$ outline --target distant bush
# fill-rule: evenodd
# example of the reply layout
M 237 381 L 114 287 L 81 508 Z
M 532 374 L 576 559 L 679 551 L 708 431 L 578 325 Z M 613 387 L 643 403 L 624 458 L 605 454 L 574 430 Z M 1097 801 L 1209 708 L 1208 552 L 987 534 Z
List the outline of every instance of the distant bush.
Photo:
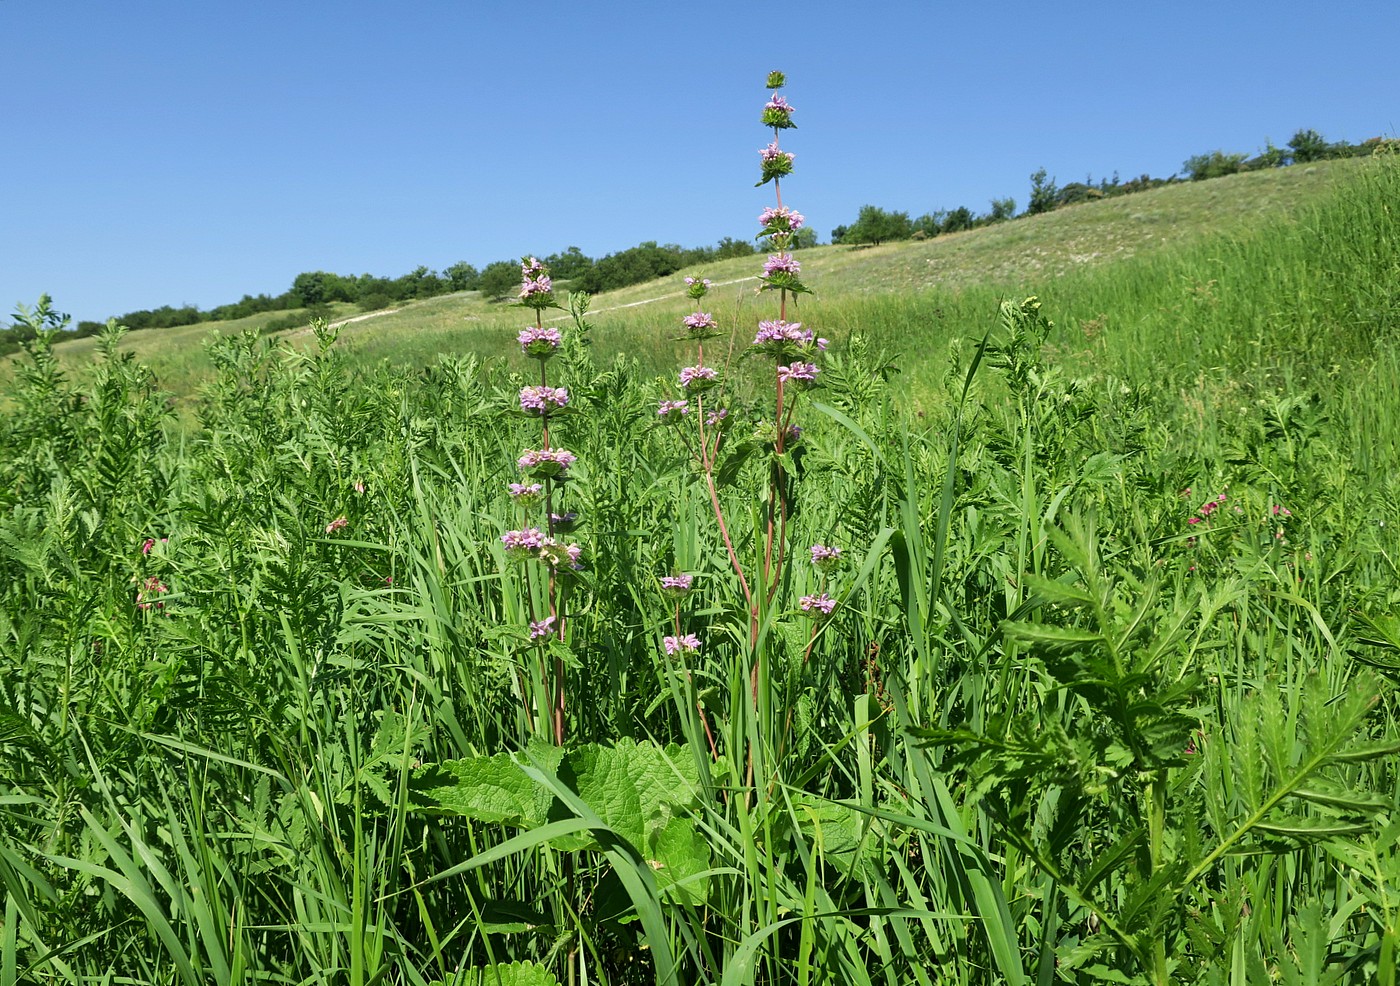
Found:
M 1030 176 L 1031 188 L 1027 214 L 1032 215 L 1039 214 L 1053 210 L 1058 205 L 1058 188 L 1054 178 L 1048 176 L 1046 169 L 1042 167 Z
M 1184 162 L 1183 170 L 1192 181 L 1211 179 L 1240 172 L 1245 161 L 1245 155 L 1236 153 L 1226 153 L 1220 150 L 1215 150 L 1208 153 L 1195 155 Z

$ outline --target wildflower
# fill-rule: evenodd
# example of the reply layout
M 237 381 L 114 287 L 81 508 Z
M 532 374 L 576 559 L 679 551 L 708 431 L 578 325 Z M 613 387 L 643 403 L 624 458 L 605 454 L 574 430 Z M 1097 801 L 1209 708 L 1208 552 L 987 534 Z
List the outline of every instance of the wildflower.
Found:
M 138 609 L 146 611 L 152 608 L 164 609 L 164 602 L 154 598 L 169 591 L 167 586 L 156 577 L 152 576 L 144 580 L 136 595 L 136 604 Z
M 688 574 L 681 574 L 673 576 L 663 576 L 660 580 L 662 590 L 664 594 L 677 598 L 682 598 L 691 592 L 693 584 L 693 576 Z
M 795 157 L 792 153 L 783 151 L 778 147 L 778 142 L 775 140 L 766 147 L 760 150 L 761 160 L 761 180 L 756 184 L 761 185 L 791 174 Z
M 141 548 L 142 556 L 149 555 L 157 543 L 164 544 L 168 544 L 169 538 L 165 537 L 160 538 L 159 543 L 154 537 L 146 539 Z
M 763 266 L 765 277 L 770 278 L 776 273 L 784 273 L 795 277 L 799 274 L 801 269 L 800 262 L 789 254 L 783 253 L 768 256 Z
M 366 487 L 363 481 L 357 480 L 353 484 L 353 489 L 358 494 L 362 494 L 366 492 Z
M 576 526 L 579 516 L 578 511 L 570 511 L 563 513 L 550 513 L 550 522 L 552 530 L 563 533 L 571 530 Z
M 699 393 L 709 389 L 715 385 L 718 375 L 715 369 L 699 365 L 683 368 L 679 375 L 679 386 L 688 392 Z
M 802 214 L 786 207 L 767 207 L 759 214 L 758 221 L 764 233 L 775 234 L 782 234 L 795 232 L 803 226 L 805 218 Z
M 712 334 L 719 327 L 713 316 L 709 313 L 698 311 L 682 318 L 683 323 L 692 336 Z
M 531 255 L 522 261 L 521 270 L 523 279 L 531 279 L 536 277 L 546 271 L 546 267 L 541 261 Z
M 803 427 L 794 423 L 787 426 L 784 435 L 785 444 L 790 447 L 800 441 L 803 433 Z
M 813 331 L 802 328 L 802 323 L 789 323 L 781 319 L 760 321 L 758 330 L 753 341 L 752 345 L 760 351 L 778 358 L 790 358 L 811 351 L 814 345 L 819 349 L 824 349 L 826 340 L 815 340 Z
M 557 388 L 545 386 L 527 386 L 520 391 L 519 398 L 521 408 L 523 412 L 545 415 L 552 409 L 565 407 L 569 402 L 569 395 L 566 388 Z
M 827 546 L 821 543 L 810 546 L 811 563 L 821 571 L 830 571 L 840 564 L 842 553 L 842 549 L 838 547 Z
M 528 450 L 519 457 L 517 463 L 520 470 L 533 478 L 565 478 L 570 467 L 576 462 L 576 455 L 564 449 L 547 449 L 545 450 Z
M 1291 511 L 1287 508 L 1277 504 L 1272 506 L 1272 513 L 1274 516 L 1291 517 Z
M 770 89 L 775 90 L 782 88 L 785 84 L 785 74 L 779 71 L 772 71 L 767 75 L 766 87 Z
M 778 379 L 785 382 L 791 382 L 804 387 L 809 387 L 815 384 L 816 379 L 819 369 L 815 364 L 797 361 L 785 366 L 778 366 L 777 371 Z
M 667 654 L 673 656 L 682 651 L 689 653 L 699 652 L 701 645 L 699 638 L 694 633 L 681 636 L 665 636 L 662 641 Z
M 553 356 L 562 343 L 562 332 L 556 328 L 527 327 L 518 334 L 517 340 L 526 356 L 544 361 Z
M 720 409 L 709 412 L 706 416 L 706 425 L 713 427 L 721 427 L 725 425 L 729 414 L 727 409 Z
M 507 489 L 508 495 L 517 503 L 523 506 L 533 505 L 543 495 L 543 486 L 539 483 L 524 484 L 520 483 L 509 483 Z
M 556 618 L 552 615 L 538 621 L 530 621 L 529 626 L 529 636 L 532 641 L 538 641 L 547 638 L 552 635 Z
M 537 528 L 533 527 L 519 530 L 508 531 L 501 535 L 500 539 L 509 554 L 517 560 L 522 560 L 541 550 L 546 543 L 547 539 L 542 531 Z
M 688 276 L 683 279 L 687 287 L 687 294 L 691 299 L 698 300 L 706 294 L 712 283 L 709 278 L 702 278 L 691 276 Z
M 836 600 L 829 597 L 827 593 L 823 592 L 819 594 L 803 596 L 799 601 L 799 605 L 803 612 L 811 616 L 829 616 L 836 607 Z
M 795 128 L 790 118 L 795 109 L 782 96 L 774 95 L 764 107 L 761 117 L 761 123 L 777 130 Z
M 348 526 L 348 521 L 344 515 L 338 517 L 325 526 L 325 533 L 329 535 L 343 529 Z
M 548 298 L 552 295 L 552 279 L 547 275 L 542 275 L 537 278 L 523 281 L 519 294 L 522 303 L 530 305 Z
M 683 400 L 661 400 L 658 405 L 657 414 L 664 423 L 676 423 L 689 412 L 688 402 Z
M 544 538 L 539 550 L 539 559 L 554 569 L 566 568 L 572 570 L 577 571 L 582 569 L 581 559 L 582 550 L 579 545 L 572 543 L 566 544 L 552 538 Z

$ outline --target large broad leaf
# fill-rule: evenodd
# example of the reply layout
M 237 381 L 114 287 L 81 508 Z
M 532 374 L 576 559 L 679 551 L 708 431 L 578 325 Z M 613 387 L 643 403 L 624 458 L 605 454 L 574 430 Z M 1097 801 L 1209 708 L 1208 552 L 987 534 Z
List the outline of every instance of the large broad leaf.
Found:
M 699 790 L 698 772 L 689 749 L 673 745 L 664 748 L 623 738 L 614 746 L 589 744 L 565 754 L 558 770 L 558 778 L 578 795 L 610 828 L 641 851 L 646 850 L 650 832 L 666 826 L 675 809 L 691 807 L 696 803 Z
M 879 824 L 870 814 L 842 804 L 801 792 L 790 795 L 791 816 L 802 839 L 808 844 L 809 850 L 847 877 L 855 879 L 868 878 L 881 871 Z
M 559 980 L 545 967 L 528 961 L 505 964 L 498 964 L 466 970 L 449 983 L 435 982 L 431 986 L 559 986 Z
M 480 821 L 532 828 L 543 824 L 548 818 L 553 799 L 550 793 L 541 788 L 522 771 L 511 755 L 502 753 L 494 756 L 456 760 L 425 766 L 414 771 L 409 777 L 409 803 L 412 808 L 429 813 L 462 816 Z M 562 750 L 542 746 L 533 752 L 552 766 L 557 765 L 562 757 Z
M 644 855 L 663 898 L 673 899 L 693 906 L 702 906 L 707 899 L 709 882 L 706 874 L 711 866 L 710 846 L 703 834 L 697 831 L 693 821 L 687 817 L 673 816 L 663 825 L 653 829 L 648 838 Z

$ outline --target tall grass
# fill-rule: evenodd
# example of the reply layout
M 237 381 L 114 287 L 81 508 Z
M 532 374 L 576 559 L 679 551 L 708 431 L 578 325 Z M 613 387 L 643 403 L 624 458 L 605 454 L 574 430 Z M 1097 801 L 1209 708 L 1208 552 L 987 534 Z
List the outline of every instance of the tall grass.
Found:
M 523 703 L 526 598 L 498 542 L 509 518 L 500 488 L 532 426 L 509 413 L 521 380 L 477 357 L 441 358 L 420 371 L 351 364 L 329 330 L 309 353 L 246 337 L 215 346 L 194 429 L 171 431 L 165 394 L 110 333 L 81 384 L 62 375 L 45 329 L 13 387 L 0 460 L 0 895 L 0 982 L 672 983 L 1395 982 L 1396 845 L 1397 461 L 1395 168 L 1378 166 L 1324 207 L 1258 238 L 1226 239 L 1046 284 L 1039 309 L 991 289 L 816 304 L 801 309 L 838 341 L 794 468 L 802 486 L 791 542 L 844 545 L 839 609 L 813 638 L 775 611 L 754 640 L 703 485 L 653 424 L 657 385 L 639 324 L 596 322 L 594 347 L 561 358 L 560 376 L 587 413 L 559 420 L 559 441 L 581 454 L 574 490 L 588 520 L 590 575 L 573 618 L 567 750 L 546 750 Z M 677 569 L 699 575 L 684 615 L 707 645 L 681 660 L 660 646 L 674 616 L 655 579 Z M 746 559 L 762 555 L 761 477 L 741 471 L 722 494 Z M 782 599 L 816 591 L 818 574 L 795 565 Z M 772 685 L 754 701 L 754 665 Z

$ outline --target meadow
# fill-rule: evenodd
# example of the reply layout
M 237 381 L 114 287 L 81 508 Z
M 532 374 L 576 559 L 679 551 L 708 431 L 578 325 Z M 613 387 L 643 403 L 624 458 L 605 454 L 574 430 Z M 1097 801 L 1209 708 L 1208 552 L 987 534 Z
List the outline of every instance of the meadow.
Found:
M 1197 186 L 1175 187 L 913 245 L 801 251 L 801 281 L 756 258 L 715 266 L 708 296 L 679 279 L 582 301 L 522 270 L 525 310 L 448 297 L 361 322 L 269 338 L 233 325 L 201 351 L 111 329 L 79 357 L 47 308 L 22 312 L 40 335 L 9 372 L 0 474 L 0 983 L 788 984 L 1395 983 L 1400 914 L 1400 820 L 1396 799 L 1400 597 L 1394 532 L 1400 524 L 1400 165 L 1381 158 L 1206 183 L 1250 218 L 1154 238 L 1128 234 Z M 777 320 L 830 337 L 826 350 L 795 333 L 751 347 L 756 325 Z M 1311 190 L 1270 208 L 1244 189 L 1308 180 Z M 521 466 L 522 450 L 565 450 L 573 464 Z M 532 361 L 525 323 L 561 336 Z

